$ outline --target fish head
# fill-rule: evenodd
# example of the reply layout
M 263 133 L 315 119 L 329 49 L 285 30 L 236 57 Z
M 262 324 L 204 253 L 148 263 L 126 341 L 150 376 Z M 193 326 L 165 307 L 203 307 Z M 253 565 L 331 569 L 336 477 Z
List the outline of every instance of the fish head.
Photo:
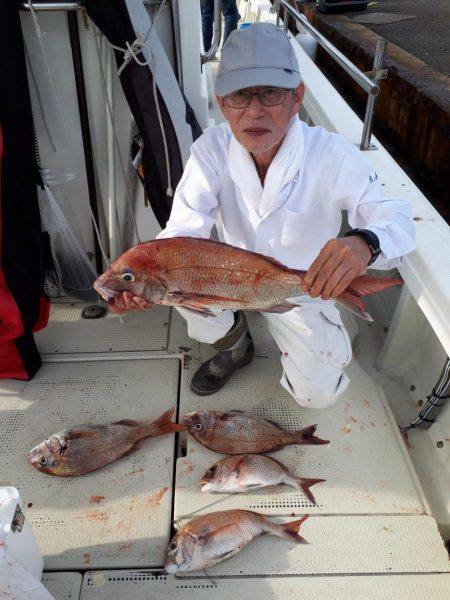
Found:
M 112 300 L 117 292 L 121 293 L 127 291 L 131 293 L 135 296 L 143 298 L 151 302 L 159 302 L 164 296 L 166 292 L 166 288 L 163 282 L 156 276 L 156 266 L 152 260 L 146 260 L 146 254 L 139 251 L 139 245 L 126 252 L 112 263 L 108 269 L 94 282 L 93 287 L 105 300 Z
M 232 474 L 233 470 L 229 459 L 224 459 L 211 466 L 204 474 L 199 483 L 202 492 L 219 492 L 226 486 Z
M 196 542 L 196 538 L 183 527 L 172 539 L 168 547 L 164 566 L 166 573 L 175 573 L 192 570 L 192 561 L 194 557 Z
M 190 434 L 201 443 L 202 440 L 206 440 L 210 437 L 221 414 L 216 411 L 195 411 L 185 415 L 183 422 L 188 428 Z
M 38 470 L 45 473 L 50 474 L 58 473 L 62 466 L 65 444 L 55 435 L 33 448 L 28 455 L 28 459 L 32 466 Z

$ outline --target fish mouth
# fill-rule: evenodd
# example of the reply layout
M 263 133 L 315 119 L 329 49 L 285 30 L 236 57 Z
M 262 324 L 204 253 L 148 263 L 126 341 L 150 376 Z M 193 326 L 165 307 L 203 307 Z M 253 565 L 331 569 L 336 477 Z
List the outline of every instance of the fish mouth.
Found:
M 164 566 L 164 569 L 167 574 L 173 574 L 178 572 L 178 565 L 174 563 L 169 563 Z
M 184 424 L 189 427 L 196 423 L 198 420 L 198 413 L 196 412 L 192 412 L 185 414 L 183 420 L 183 424 Z
M 108 301 L 109 300 L 113 299 L 115 296 L 115 292 L 105 287 L 97 280 L 98 281 L 95 281 L 93 285 L 94 289 L 98 292 L 103 299 Z

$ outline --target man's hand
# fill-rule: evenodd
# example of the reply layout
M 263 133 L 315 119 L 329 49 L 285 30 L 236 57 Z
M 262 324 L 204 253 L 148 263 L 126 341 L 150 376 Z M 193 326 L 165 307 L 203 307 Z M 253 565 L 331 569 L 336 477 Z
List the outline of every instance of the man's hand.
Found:
M 349 237 L 329 240 L 322 249 L 306 273 L 304 280 L 306 292 L 313 298 L 320 296 L 325 300 L 339 296 L 356 277 L 365 273 L 372 254 L 368 245 L 360 236 L 351 236 Z
M 153 303 L 149 302 L 142 298 L 133 295 L 132 293 L 125 291 L 124 293 L 116 292 L 114 299 L 110 300 L 108 305 L 111 312 L 119 314 L 123 313 L 126 311 L 139 311 L 151 308 L 153 305 Z

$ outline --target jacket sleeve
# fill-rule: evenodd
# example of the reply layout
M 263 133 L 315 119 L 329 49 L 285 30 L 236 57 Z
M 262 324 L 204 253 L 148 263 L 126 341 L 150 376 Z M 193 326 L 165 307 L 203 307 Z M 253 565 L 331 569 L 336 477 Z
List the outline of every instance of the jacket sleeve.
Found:
M 414 225 L 410 203 L 401 197 L 385 197 L 379 176 L 372 166 L 357 148 L 349 147 L 346 152 L 340 166 L 332 193 L 332 198 L 338 201 L 340 208 L 348 211 L 348 219 L 352 228 L 362 228 L 370 230 L 376 234 L 380 242 L 381 253 L 370 268 L 389 269 L 399 266 L 402 261 L 402 257 L 415 249 L 414 232 Z
M 158 234 L 157 239 L 181 236 L 204 238 L 209 238 L 212 228 L 216 221 L 218 204 L 219 178 L 213 162 L 209 154 L 196 141 L 191 148 L 191 154 L 187 162 L 181 179 L 176 189 L 170 216 L 165 228 Z

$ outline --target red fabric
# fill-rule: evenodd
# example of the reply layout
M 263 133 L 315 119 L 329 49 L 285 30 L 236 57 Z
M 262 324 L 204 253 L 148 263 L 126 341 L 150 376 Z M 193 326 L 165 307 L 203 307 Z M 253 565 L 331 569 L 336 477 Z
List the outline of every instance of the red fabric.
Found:
M 39 317 L 33 329 L 33 332 L 36 332 L 46 327 L 48 323 L 50 311 L 50 300 L 46 297 L 41 297 L 40 300 Z
M 4 379 L 13 378 L 11 379 L 29 380 L 30 376 L 25 367 L 17 345 L 16 340 L 24 335 L 24 328 L 21 315 L 18 307 L 13 297 L 8 288 L 3 272 L 0 267 L 0 378 Z M 50 304 L 48 300 L 44 297 L 40 299 L 40 306 L 39 317 L 33 331 L 37 331 L 47 325 L 49 314 Z M 0 125 L 0 168 L 3 154 L 3 143 L 2 130 Z M 2 224 L 0 219 L 0 253 L 1 247 Z M 0 169 L 0 208 L 1 204 L 1 167 Z

